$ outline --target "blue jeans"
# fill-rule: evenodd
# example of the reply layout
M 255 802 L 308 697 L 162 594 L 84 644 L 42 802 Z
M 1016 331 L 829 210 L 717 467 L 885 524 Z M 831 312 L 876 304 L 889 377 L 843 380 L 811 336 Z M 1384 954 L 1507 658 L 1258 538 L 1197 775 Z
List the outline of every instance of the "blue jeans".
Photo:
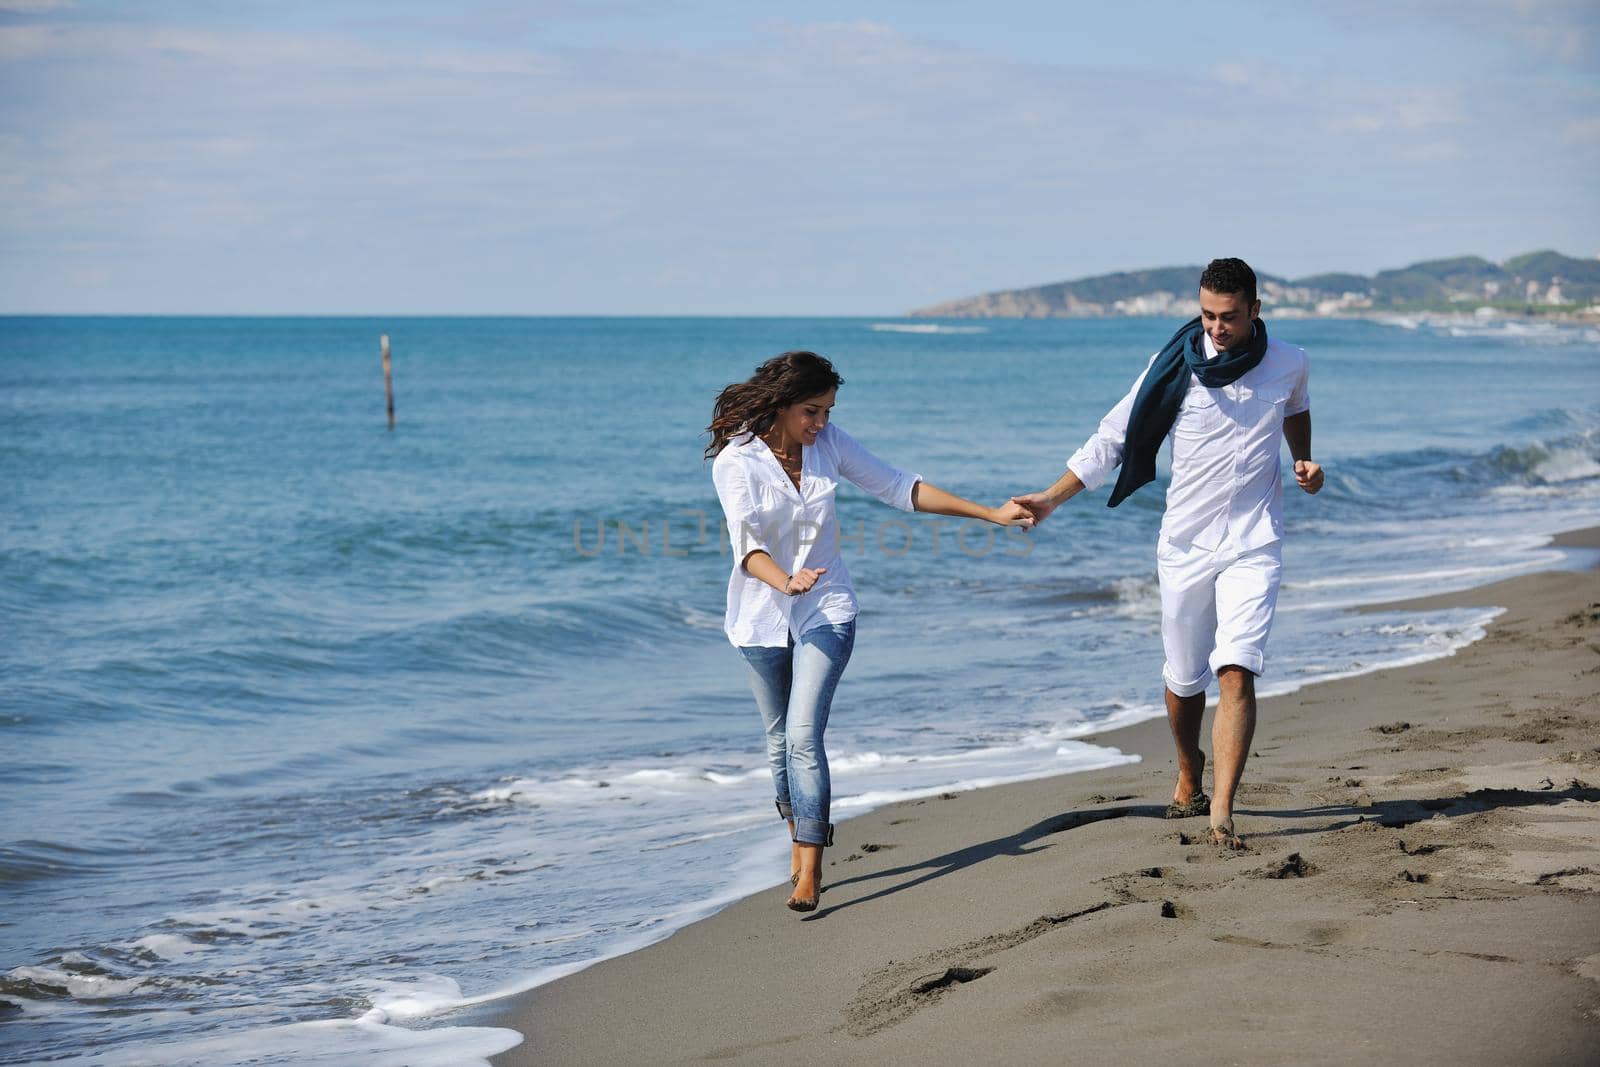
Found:
M 834 692 L 854 648 L 855 620 L 847 623 L 812 627 L 786 647 L 741 646 L 739 650 L 749 669 L 752 690 L 764 722 L 767 754 L 775 786 L 777 807 L 781 817 L 794 820 L 794 841 L 807 844 L 832 845 L 832 825 L 829 821 L 831 785 L 823 738 Z

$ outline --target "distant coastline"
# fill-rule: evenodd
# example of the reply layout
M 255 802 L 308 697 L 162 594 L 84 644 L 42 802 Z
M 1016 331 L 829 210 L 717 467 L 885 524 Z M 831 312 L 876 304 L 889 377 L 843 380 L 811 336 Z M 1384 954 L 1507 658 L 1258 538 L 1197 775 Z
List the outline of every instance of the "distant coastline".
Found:
M 1531 317 L 1590 322 L 1600 320 L 1600 258 L 1582 259 L 1547 250 L 1517 256 L 1498 264 L 1478 256 L 1426 261 L 1369 276 L 1345 273 L 1322 273 L 1293 280 L 1258 271 L 1263 309 L 1279 317 L 1343 317 L 1446 316 L 1473 321 Z M 1199 313 L 1194 287 L 1203 267 L 1194 265 L 1111 273 L 1021 289 L 1003 290 L 944 302 L 908 312 L 912 318 L 1037 318 L 1171 316 L 1187 317 Z

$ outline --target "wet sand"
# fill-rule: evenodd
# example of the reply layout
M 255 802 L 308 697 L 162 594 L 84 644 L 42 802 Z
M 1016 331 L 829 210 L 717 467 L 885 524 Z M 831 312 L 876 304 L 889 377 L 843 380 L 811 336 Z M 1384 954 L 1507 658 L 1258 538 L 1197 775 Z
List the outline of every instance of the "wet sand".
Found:
M 1600 1047 L 1600 570 L 1538 574 L 1411 604 L 1420 607 L 1503 605 L 1486 638 L 1444 660 L 1326 683 L 1264 702 L 1235 820 L 1249 848 L 1235 853 L 1199 843 L 1206 819 L 1163 820 L 1175 770 L 1165 721 L 1143 723 L 1095 739 L 1145 757 L 1139 764 L 893 805 L 841 824 L 826 860 L 823 905 L 808 917 L 785 911 L 786 880 L 656 944 L 490 1007 L 473 1021 L 518 1029 L 526 1041 L 495 1064 L 832 1063 L 1287 1062 L 1590 1063 Z M 1587 529 L 1557 540 L 1571 548 L 1600 549 L 1600 531 Z

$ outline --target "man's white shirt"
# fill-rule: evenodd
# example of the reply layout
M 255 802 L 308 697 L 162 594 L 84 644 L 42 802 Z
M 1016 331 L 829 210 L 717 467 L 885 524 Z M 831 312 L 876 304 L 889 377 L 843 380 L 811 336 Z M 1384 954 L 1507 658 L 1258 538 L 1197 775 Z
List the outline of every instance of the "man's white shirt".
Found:
M 1271 339 L 1259 364 L 1229 385 L 1207 389 L 1190 373 L 1188 391 L 1168 436 L 1172 446 L 1171 471 L 1161 538 L 1175 545 L 1239 555 L 1282 539 L 1281 441 L 1283 419 L 1309 410 L 1309 362 L 1304 349 Z M 1089 490 L 1101 486 L 1121 462 L 1132 405 L 1150 364 L 1119 403 L 1108 412 L 1090 438 L 1066 463 Z M 1208 334 L 1203 340 L 1207 360 L 1217 358 L 1216 349 Z

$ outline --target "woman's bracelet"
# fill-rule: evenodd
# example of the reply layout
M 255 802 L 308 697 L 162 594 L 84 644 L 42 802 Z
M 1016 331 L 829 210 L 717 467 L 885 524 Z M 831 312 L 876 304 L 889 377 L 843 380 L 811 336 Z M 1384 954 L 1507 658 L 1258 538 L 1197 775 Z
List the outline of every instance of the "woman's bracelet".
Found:
M 792 596 L 795 595 L 791 592 L 790 587 L 793 579 L 792 575 L 786 577 L 782 591 L 787 596 Z

